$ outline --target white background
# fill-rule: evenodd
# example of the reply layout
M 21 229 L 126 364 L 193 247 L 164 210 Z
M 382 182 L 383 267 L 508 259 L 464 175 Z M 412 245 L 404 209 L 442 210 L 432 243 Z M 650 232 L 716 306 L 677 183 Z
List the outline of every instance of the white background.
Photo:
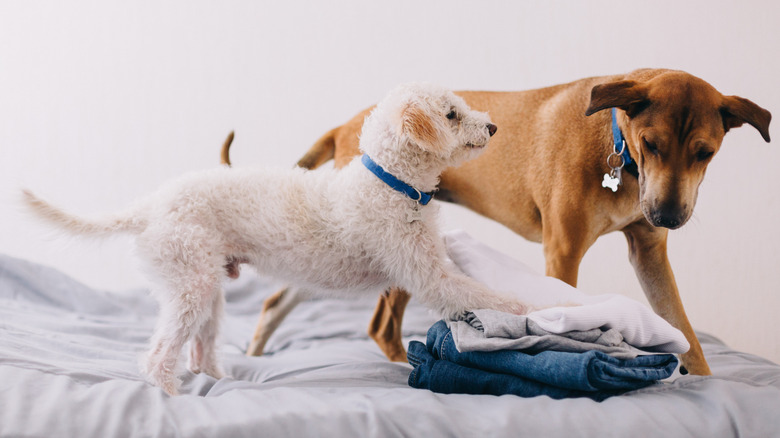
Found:
M 94 287 L 120 292 L 145 285 L 132 256 L 132 241 L 123 237 L 99 243 L 60 238 L 22 214 L 17 204 L 19 187 L 30 187 L 62 206 L 84 214 L 115 211 L 169 179 L 187 171 L 217 166 L 220 145 L 230 129 L 237 131 L 231 158 L 237 166 L 258 164 L 291 167 L 320 135 L 377 101 L 399 82 L 424 80 L 459 89 L 522 90 L 571 81 L 588 76 L 622 73 L 645 66 L 683 69 L 710 82 L 723 93 L 743 96 L 780 115 L 780 6 L 774 1 L 430 1 L 408 0 L 377 3 L 369 1 L 98 1 L 3 1 L 0 10 L 0 252 L 54 266 Z M 766 144 L 750 125 L 730 131 L 707 173 L 692 221 L 670 235 L 669 252 L 685 306 L 695 327 L 724 339 L 730 346 L 780 362 L 778 230 L 780 206 L 780 137 L 773 123 L 774 143 Z M 626 240 L 618 232 L 601 238 L 582 261 L 579 287 L 590 293 L 615 292 L 645 300 L 627 259 Z M 446 228 L 461 228 L 543 272 L 542 246 L 527 242 L 501 226 L 449 204 L 443 210 Z

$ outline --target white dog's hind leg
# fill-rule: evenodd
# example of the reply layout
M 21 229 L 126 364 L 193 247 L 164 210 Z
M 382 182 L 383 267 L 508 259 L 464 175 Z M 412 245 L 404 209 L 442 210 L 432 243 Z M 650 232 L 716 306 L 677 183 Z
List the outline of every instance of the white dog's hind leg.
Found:
M 260 315 L 255 332 L 246 353 L 247 356 L 258 356 L 262 355 L 264 347 L 271 336 L 291 310 L 301 302 L 307 299 L 309 295 L 299 288 L 287 287 L 270 296 L 264 301 L 263 308 Z
M 164 224 L 151 228 L 137 240 L 139 254 L 144 255 L 157 286 L 152 292 L 160 303 L 160 316 L 151 341 L 151 349 L 146 358 L 145 370 L 148 380 L 173 395 L 178 392 L 177 366 L 183 345 L 200 333 L 205 335 L 196 346 L 196 356 L 201 356 L 201 371 L 207 371 L 203 366 L 207 364 L 211 367 L 218 320 L 222 304 L 221 282 L 225 275 L 224 266 L 224 256 L 214 249 L 216 243 L 209 239 L 209 233 L 198 227 L 187 226 L 177 223 L 174 227 Z M 201 328 L 207 323 L 205 331 L 201 333 Z
M 188 368 L 194 373 L 204 373 L 217 379 L 220 379 L 226 375 L 219 365 L 217 354 L 216 340 L 219 330 L 219 323 L 222 316 L 224 304 L 224 298 L 221 290 L 215 295 L 211 308 L 211 316 L 201 326 L 198 332 L 190 343 L 190 351 Z
M 160 319 L 151 342 L 152 347 L 147 357 L 145 371 L 150 382 L 162 388 L 171 395 L 178 394 L 179 379 L 176 377 L 178 361 L 185 343 L 190 340 L 213 315 L 214 297 L 220 290 L 218 281 L 211 285 L 200 285 L 196 288 L 190 287 L 176 288 L 169 300 L 161 302 Z M 201 350 L 204 359 L 214 353 L 214 338 L 202 339 Z
M 178 318 L 178 310 L 175 306 L 167 305 L 161 305 L 159 321 L 151 340 L 151 349 L 146 356 L 145 373 L 148 381 L 161 388 L 170 395 L 177 395 L 180 382 L 176 375 L 178 371 L 178 358 L 182 348 L 188 339 L 191 331 L 190 324 L 180 324 Z

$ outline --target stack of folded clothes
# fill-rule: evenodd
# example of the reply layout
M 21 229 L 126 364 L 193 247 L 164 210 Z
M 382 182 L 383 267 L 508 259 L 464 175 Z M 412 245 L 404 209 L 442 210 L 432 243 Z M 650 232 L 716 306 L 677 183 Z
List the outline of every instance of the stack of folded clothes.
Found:
M 611 396 L 644 387 L 671 376 L 678 363 L 674 355 L 686 352 L 689 346 L 683 335 L 641 303 L 623 296 L 610 294 L 594 296 L 587 295 L 560 281 L 537 274 L 518 262 L 485 246 L 464 233 L 456 232 L 445 236 L 450 257 L 467 274 L 498 291 L 510 291 L 519 298 L 543 308 L 525 316 L 484 309 L 469 313 L 457 321 L 439 321 L 429 329 L 426 343 L 411 341 L 408 351 L 409 362 L 414 368 L 409 379 L 410 386 L 445 393 L 488 394 L 498 395 L 511 394 L 527 397 L 546 395 L 553 398 L 586 397 L 599 401 Z

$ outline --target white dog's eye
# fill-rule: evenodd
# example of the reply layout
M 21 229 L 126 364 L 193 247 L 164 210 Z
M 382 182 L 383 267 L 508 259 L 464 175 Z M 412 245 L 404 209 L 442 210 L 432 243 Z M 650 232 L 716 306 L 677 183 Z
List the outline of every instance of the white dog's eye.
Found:
M 447 119 L 452 120 L 456 118 L 457 116 L 456 112 L 453 110 L 454 111 L 450 111 L 446 116 Z

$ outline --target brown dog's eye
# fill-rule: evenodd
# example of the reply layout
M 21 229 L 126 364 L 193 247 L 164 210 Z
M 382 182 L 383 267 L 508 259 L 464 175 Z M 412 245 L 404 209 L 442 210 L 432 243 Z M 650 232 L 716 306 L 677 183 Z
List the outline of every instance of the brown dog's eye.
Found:
M 646 150 L 651 154 L 656 156 L 659 155 L 659 151 L 655 144 L 643 138 L 644 145 Z
M 705 149 L 700 149 L 696 154 L 696 159 L 701 162 L 709 160 L 714 154 L 715 153 L 711 150 Z
M 447 119 L 452 120 L 456 118 L 457 116 L 456 112 L 454 111 L 450 111 L 446 116 Z

